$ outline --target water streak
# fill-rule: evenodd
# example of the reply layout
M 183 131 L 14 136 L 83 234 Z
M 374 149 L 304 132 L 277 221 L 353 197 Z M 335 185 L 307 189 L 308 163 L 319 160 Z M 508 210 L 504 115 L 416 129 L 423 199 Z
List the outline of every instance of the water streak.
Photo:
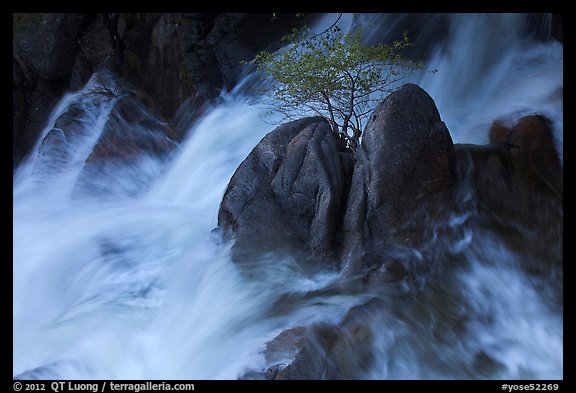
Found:
M 82 91 L 66 94 L 54 111 L 31 156 L 18 169 L 14 177 L 13 207 L 13 375 L 33 379 L 236 379 L 246 371 L 266 367 L 262 353 L 267 341 L 287 328 L 323 321 L 337 323 L 352 306 L 365 302 L 369 295 L 328 292 L 308 300 L 304 298 L 280 312 L 273 307 L 281 296 L 305 293 L 329 287 L 339 278 L 335 272 L 315 273 L 301 271 L 293 259 L 271 255 L 252 276 L 231 261 L 228 246 L 220 244 L 211 232 L 216 227 L 218 207 L 227 184 L 237 166 L 273 126 L 260 120 L 263 113 L 241 89 L 223 95 L 223 100 L 199 119 L 167 162 L 157 162 L 154 156 L 132 164 L 130 171 L 101 174 L 102 195 L 79 198 L 72 192 L 85 173 L 83 164 L 103 129 L 113 102 L 107 98 L 94 101 L 85 95 L 95 84 L 92 80 Z M 391 313 L 376 318 L 375 362 L 364 378 L 504 378 L 562 378 L 563 335 L 561 305 L 553 304 L 539 292 L 533 278 L 519 267 L 523 258 L 474 225 L 475 209 L 471 206 L 442 224 L 463 234 L 447 244 L 439 237 L 436 244 L 450 257 L 465 261 L 443 277 L 442 271 L 423 282 L 421 295 L 380 299 L 390 303 Z M 415 80 L 433 96 L 455 142 L 486 143 L 490 124 L 499 117 L 512 121 L 528 113 L 542 113 L 551 119 L 560 156 L 563 148 L 562 85 L 563 48 L 557 41 L 536 41 L 523 31 L 527 16 L 508 14 L 442 16 L 449 24 L 447 32 L 433 47 L 426 67 L 439 71 Z M 84 110 L 76 118 L 83 132 L 50 150 L 44 142 L 59 117 L 75 104 Z M 156 174 L 147 191 L 131 199 L 117 189 L 125 184 L 111 177 L 135 176 Z M 393 22 L 398 15 L 344 15 L 342 24 Z M 463 193 L 462 206 L 473 205 L 471 193 Z M 393 28 L 378 30 L 379 39 L 394 32 Z M 315 28 L 325 26 L 334 16 L 328 14 Z M 410 254 L 423 256 L 419 250 L 410 250 Z

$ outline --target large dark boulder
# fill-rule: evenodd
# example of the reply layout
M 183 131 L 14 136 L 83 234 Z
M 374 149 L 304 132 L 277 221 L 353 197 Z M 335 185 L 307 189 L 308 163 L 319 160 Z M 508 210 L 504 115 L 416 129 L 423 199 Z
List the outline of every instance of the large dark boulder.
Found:
M 283 124 L 263 138 L 238 168 L 231 179 L 222 201 L 218 217 L 218 226 L 228 238 L 233 238 L 237 258 L 241 250 L 248 252 L 278 251 L 284 249 L 302 250 L 318 257 L 332 257 L 335 246 L 336 233 L 339 226 L 347 190 L 342 161 L 346 159 L 338 153 L 331 129 L 322 117 L 314 117 Z
M 407 236 L 400 229 L 413 219 L 413 214 L 438 195 L 449 190 L 455 182 L 455 168 L 453 143 L 448 130 L 441 119 L 433 99 L 421 88 L 413 84 L 407 84 L 391 94 L 377 107 L 369 121 L 363 134 L 363 139 L 356 155 L 356 163 L 344 223 L 344 248 L 342 253 L 347 271 L 354 272 L 382 262 L 381 257 L 389 243 Z

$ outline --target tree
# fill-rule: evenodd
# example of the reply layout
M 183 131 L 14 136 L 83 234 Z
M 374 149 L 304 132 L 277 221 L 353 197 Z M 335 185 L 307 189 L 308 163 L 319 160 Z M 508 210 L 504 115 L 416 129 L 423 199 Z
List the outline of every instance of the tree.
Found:
M 345 34 L 336 22 L 322 33 L 314 34 L 307 28 L 296 30 L 284 39 L 293 43 L 274 53 L 260 52 L 251 63 L 255 64 L 267 82 L 264 91 L 271 100 L 270 108 L 284 115 L 283 120 L 290 120 L 314 113 L 323 116 L 331 126 L 340 148 L 349 148 L 355 151 L 358 145 L 365 122 L 381 99 L 399 86 L 398 82 L 406 78 L 422 66 L 419 64 L 405 60 L 400 56 L 399 51 L 411 43 L 405 33 L 404 38 L 391 44 L 366 45 L 362 40 L 362 32 L 359 28 Z

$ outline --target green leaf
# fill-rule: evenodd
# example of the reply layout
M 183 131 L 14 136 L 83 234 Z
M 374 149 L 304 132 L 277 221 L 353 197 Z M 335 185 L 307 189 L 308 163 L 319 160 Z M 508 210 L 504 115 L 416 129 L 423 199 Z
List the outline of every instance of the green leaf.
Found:
M 267 97 L 273 101 L 275 110 L 290 118 L 310 110 L 327 118 L 335 128 L 344 130 L 362 127 L 379 101 L 392 91 L 394 85 L 422 68 L 423 64 L 407 61 L 401 57 L 400 51 L 411 44 L 406 32 L 401 40 L 390 43 L 374 45 L 367 45 L 363 42 L 362 29 L 357 29 L 345 34 L 337 24 L 318 34 L 314 34 L 307 28 L 295 29 L 283 39 L 291 44 L 274 53 L 260 52 L 250 63 L 255 64 L 262 77 L 269 84 L 265 90 Z

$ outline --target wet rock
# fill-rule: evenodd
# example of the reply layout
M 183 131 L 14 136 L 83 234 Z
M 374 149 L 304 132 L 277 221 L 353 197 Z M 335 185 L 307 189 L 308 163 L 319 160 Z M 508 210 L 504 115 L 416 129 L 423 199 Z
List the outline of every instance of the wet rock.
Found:
M 13 20 L 13 122 L 13 163 L 14 169 L 28 153 L 38 138 L 55 104 L 68 87 L 68 80 L 75 61 L 75 57 L 78 47 L 77 37 L 81 29 L 85 14 L 77 13 L 13 13 Z
M 461 208 L 475 211 L 473 222 L 483 230 L 487 230 L 509 249 L 522 256 L 523 268 L 536 277 L 547 277 L 557 283 L 561 293 L 563 254 L 563 170 L 553 141 L 551 123 L 543 116 L 534 115 L 524 117 L 510 124 L 500 120 L 494 123 L 490 131 L 490 145 L 455 145 L 458 179 L 457 193 L 464 206 Z
M 34 171 L 46 180 L 68 173 L 70 169 L 79 169 L 74 195 L 78 196 L 78 192 L 90 194 L 114 195 L 135 196 L 146 189 L 157 176 L 168 161 L 169 156 L 177 145 L 176 138 L 171 126 L 159 116 L 153 99 L 141 87 L 125 82 L 118 83 L 114 74 L 107 72 L 98 72 L 86 88 L 71 97 L 69 104 L 54 122 L 52 129 L 48 131 L 40 144 L 34 163 Z
M 266 348 L 264 353 L 266 364 L 269 365 L 264 372 L 265 379 L 273 380 L 278 378 L 278 374 L 295 360 L 301 351 L 306 340 L 307 329 L 301 326 L 285 330 L 279 334 L 272 340 L 266 344 Z
M 98 115 L 110 99 L 101 95 L 79 95 L 73 100 L 54 122 L 51 129 L 47 132 L 40 143 L 34 162 L 34 173 L 41 174 L 46 178 L 57 177 L 71 167 L 74 163 L 84 159 L 79 151 L 79 146 L 85 145 L 91 134 Z
M 126 161 L 134 158 L 139 155 L 144 154 L 160 158 L 165 157 L 176 145 L 173 132 L 169 124 L 159 119 L 143 104 L 142 100 L 133 95 L 119 98 L 114 105 L 103 131 L 87 161 L 89 163 L 100 161 L 122 160 Z
M 297 327 L 285 330 L 268 343 L 264 353 L 268 368 L 263 372 L 266 379 L 286 380 L 351 379 L 360 379 L 371 367 L 374 359 L 373 348 L 373 325 L 386 309 L 383 302 L 375 298 L 363 304 L 352 308 L 338 324 L 318 323 L 305 327 Z
M 73 13 L 47 13 L 45 14 L 14 14 L 15 19 L 20 15 L 19 21 L 15 20 L 13 47 L 13 55 L 19 63 L 31 72 L 46 80 L 57 79 L 70 73 L 74 64 L 75 52 L 78 45 L 77 39 L 85 14 Z
M 241 62 L 250 60 L 255 54 L 264 49 L 276 50 L 281 44 L 281 37 L 295 27 L 305 22 L 307 18 L 297 18 L 296 14 L 248 13 L 79 13 L 15 14 L 13 34 L 13 139 L 14 153 L 13 164 L 15 168 L 36 142 L 54 105 L 65 92 L 82 88 L 92 74 L 103 69 L 121 68 L 121 78 L 136 78 L 151 91 L 162 118 L 172 123 L 178 140 L 182 139 L 192 124 L 204 111 L 208 102 L 217 98 L 223 88 L 231 90 L 241 78 L 245 67 Z
M 347 272 L 360 271 L 368 267 L 365 262 L 374 254 L 380 254 L 392 236 L 403 237 L 392 232 L 412 219 L 412 215 L 426 203 L 452 187 L 455 181 L 454 147 L 448 130 L 442 121 L 432 98 L 421 88 L 412 84 L 407 84 L 388 96 L 376 109 L 365 129 L 362 142 L 356 155 L 356 162 L 344 222 L 344 248 L 342 253 Z
M 266 344 L 265 359 L 268 364 L 281 365 L 285 366 L 293 361 L 301 348 L 306 336 L 306 328 L 302 327 L 296 327 L 284 331 L 279 334 L 271 341 Z
M 285 367 L 278 371 L 275 377 L 276 380 L 314 380 L 327 379 L 327 374 L 333 367 L 331 366 L 332 360 L 329 355 L 329 349 L 337 339 L 339 332 L 339 327 L 324 323 L 320 323 L 311 326 L 306 329 L 306 333 L 298 349 L 297 354 L 292 362 Z
M 553 139 L 551 121 L 540 115 L 532 115 L 521 118 L 512 127 L 508 127 L 501 121 L 495 122 L 490 130 L 490 143 L 506 149 L 509 153 L 517 175 L 521 180 L 520 184 L 524 187 L 526 192 L 530 191 L 547 189 L 562 199 L 563 195 L 563 169 Z M 526 206 L 530 209 L 536 206 Z
M 346 192 L 343 168 L 330 127 L 322 117 L 304 119 L 284 124 L 267 135 L 253 150 L 235 172 L 224 195 L 219 212 L 219 227 L 227 238 L 233 238 L 235 250 L 264 252 L 285 249 L 304 250 L 314 256 L 329 258 L 333 256 L 335 240 Z
M 84 167 L 75 188 L 75 194 L 110 196 L 118 196 L 135 197 L 148 189 L 152 183 L 161 173 L 170 155 L 178 145 L 173 131 L 169 124 L 161 119 L 148 103 L 153 103 L 141 89 L 124 93 L 114 99 L 113 106 L 101 133 L 92 150 L 86 159 Z

